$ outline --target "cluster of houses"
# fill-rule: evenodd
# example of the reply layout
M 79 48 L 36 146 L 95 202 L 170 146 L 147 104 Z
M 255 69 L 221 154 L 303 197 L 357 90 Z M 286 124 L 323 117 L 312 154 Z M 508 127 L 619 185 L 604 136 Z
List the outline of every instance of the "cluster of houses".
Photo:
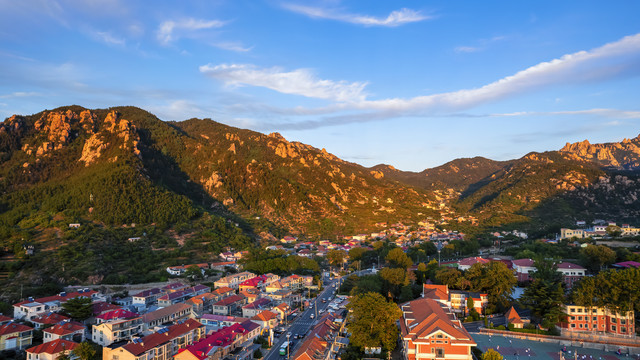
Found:
M 145 290 L 123 299 L 111 299 L 99 292 L 87 289 L 40 298 L 30 298 L 13 305 L 13 318 L 0 315 L 0 350 L 26 350 L 28 360 L 53 360 L 63 354 L 69 354 L 79 343 L 89 339 L 103 347 L 103 360 L 190 359 L 220 359 L 234 352 L 236 359 L 251 358 L 252 353 L 237 355 L 259 335 L 267 335 L 284 321 L 301 301 L 301 294 L 307 289 L 314 288 L 312 277 L 294 275 L 281 278 L 273 273 L 259 276 L 248 272 L 241 272 L 224 277 L 215 282 L 215 290 L 203 285 L 188 285 L 177 282 L 162 287 Z M 74 321 L 60 313 L 65 302 L 77 298 L 90 298 L 94 315 L 82 322 Z M 33 346 L 33 331 L 43 329 L 43 344 Z
M 561 228 L 558 239 L 585 238 L 601 238 L 608 235 L 607 229 L 612 227 L 619 230 L 621 236 L 636 236 L 640 235 L 640 228 L 626 224 L 622 224 L 619 228 L 615 222 L 607 222 L 600 220 L 596 220 L 592 226 L 587 228 L 585 221 L 579 221 L 575 224 L 580 228 L 575 229 Z

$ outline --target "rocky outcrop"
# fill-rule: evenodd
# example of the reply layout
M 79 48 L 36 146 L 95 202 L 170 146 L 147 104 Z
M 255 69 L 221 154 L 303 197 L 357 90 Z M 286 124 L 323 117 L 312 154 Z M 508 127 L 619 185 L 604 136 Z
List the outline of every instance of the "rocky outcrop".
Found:
M 582 160 L 595 162 L 603 166 L 618 169 L 624 169 L 631 170 L 640 168 L 640 136 L 633 139 L 625 139 L 621 142 L 614 143 L 592 144 L 587 140 L 574 143 L 568 143 L 559 151 L 567 156 L 567 158 L 574 160 Z

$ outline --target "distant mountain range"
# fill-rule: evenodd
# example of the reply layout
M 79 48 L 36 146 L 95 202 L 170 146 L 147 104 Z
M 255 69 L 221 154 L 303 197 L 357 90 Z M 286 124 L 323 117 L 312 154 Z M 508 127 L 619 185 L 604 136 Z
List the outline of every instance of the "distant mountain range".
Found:
M 46 226 L 46 220 L 58 217 L 117 225 L 130 223 L 171 225 L 186 222 L 207 212 L 241 223 L 249 232 L 278 234 L 293 233 L 319 237 L 373 231 L 377 222 L 416 221 L 451 209 L 458 214 L 471 214 L 479 218 L 481 226 L 543 226 L 544 222 L 560 225 L 579 219 L 604 218 L 631 222 L 640 220 L 639 195 L 640 137 L 618 143 L 592 145 L 585 141 L 567 145 L 559 151 L 531 153 L 517 160 L 495 161 L 481 157 L 454 160 L 444 165 L 417 173 L 400 171 L 388 165 L 379 165 L 369 168 L 344 161 L 322 149 L 287 140 L 276 133 L 267 135 L 224 125 L 208 119 L 192 119 L 181 122 L 164 122 L 144 110 L 130 107 L 90 110 L 77 106 L 68 106 L 27 116 L 14 115 L 0 124 L 0 225 L 6 228 Z

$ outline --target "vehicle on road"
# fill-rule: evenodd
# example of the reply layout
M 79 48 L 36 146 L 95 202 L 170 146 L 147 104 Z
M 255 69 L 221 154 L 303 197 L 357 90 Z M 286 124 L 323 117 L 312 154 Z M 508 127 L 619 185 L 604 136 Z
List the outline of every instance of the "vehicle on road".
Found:
M 282 356 L 286 356 L 287 354 L 287 349 L 289 345 L 289 342 L 287 341 L 285 341 L 282 345 L 279 350 L 279 354 Z
M 315 314 L 311 314 L 310 317 L 310 319 L 314 319 L 315 316 L 313 315 Z

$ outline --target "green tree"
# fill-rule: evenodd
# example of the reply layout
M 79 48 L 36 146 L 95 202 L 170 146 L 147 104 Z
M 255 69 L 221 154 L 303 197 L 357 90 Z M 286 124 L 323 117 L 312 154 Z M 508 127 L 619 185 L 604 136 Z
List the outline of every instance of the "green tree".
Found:
M 482 360 L 503 360 L 503 356 L 498 352 L 492 348 L 489 348 L 482 356 Z
M 332 249 L 334 250 L 329 250 L 327 254 L 327 258 L 331 266 L 341 267 L 345 260 L 347 255 L 346 251 L 342 250 L 338 250 Z
M 496 261 L 492 261 L 486 264 L 476 263 L 466 272 L 465 277 L 470 283 L 472 291 L 488 293 L 488 310 L 492 312 L 497 310 L 501 310 L 506 308 L 510 301 L 511 295 L 516 285 L 517 281 L 512 271 L 508 269 L 504 263 Z
M 364 254 L 368 251 L 366 248 L 360 247 L 353 247 L 355 248 L 351 248 L 348 252 L 349 259 L 352 261 L 362 260 Z
M 80 360 L 93 360 L 97 359 L 97 355 L 96 357 L 97 352 L 93 345 L 87 342 L 82 342 L 73 350 L 73 354 Z
M 400 268 L 407 269 L 413 265 L 413 262 L 401 248 L 394 248 L 388 253 L 385 259 L 389 262 L 392 267 L 396 268 Z
M 77 297 L 66 301 L 63 305 L 62 303 L 63 312 L 74 320 L 81 321 L 85 320 L 93 315 L 92 306 L 92 302 L 91 298 L 85 297 Z
M 435 272 L 435 278 L 439 284 L 447 285 L 451 288 L 456 288 L 459 282 L 462 277 L 462 272 L 456 268 L 448 267 L 439 267 Z
M 383 282 L 380 276 L 376 275 L 366 275 L 359 277 L 357 284 L 352 290 L 351 295 L 363 294 L 368 292 L 381 293 L 383 286 Z
M 351 332 L 350 343 L 362 350 L 367 347 L 381 347 L 389 351 L 395 349 L 398 333 L 396 322 L 402 314 L 396 303 L 386 301 L 383 296 L 378 293 L 367 293 L 357 295 L 351 298 L 347 308 L 349 312 L 347 321 L 350 334 Z
M 603 245 L 588 245 L 587 247 L 580 250 L 580 254 L 582 261 L 586 268 L 595 273 L 596 273 L 602 269 L 602 267 L 610 264 L 614 262 L 616 258 L 616 253 L 608 247 Z
M 397 299 L 400 293 L 401 287 L 409 284 L 409 279 L 408 279 L 406 270 L 401 268 L 383 268 L 379 273 L 380 277 L 383 281 L 383 289 L 385 294 L 391 299 Z
M 565 302 L 562 274 L 557 271 L 557 266 L 554 262 L 546 260 L 539 260 L 535 263 L 537 271 L 532 274 L 533 280 L 525 290 L 520 299 L 520 303 L 526 308 L 531 310 L 532 316 L 545 327 L 550 328 L 554 326 L 566 316 L 563 312 L 563 305 Z
M 194 264 L 189 266 L 184 273 L 185 277 L 192 279 L 201 279 L 202 277 L 202 271 L 199 266 L 198 266 Z

